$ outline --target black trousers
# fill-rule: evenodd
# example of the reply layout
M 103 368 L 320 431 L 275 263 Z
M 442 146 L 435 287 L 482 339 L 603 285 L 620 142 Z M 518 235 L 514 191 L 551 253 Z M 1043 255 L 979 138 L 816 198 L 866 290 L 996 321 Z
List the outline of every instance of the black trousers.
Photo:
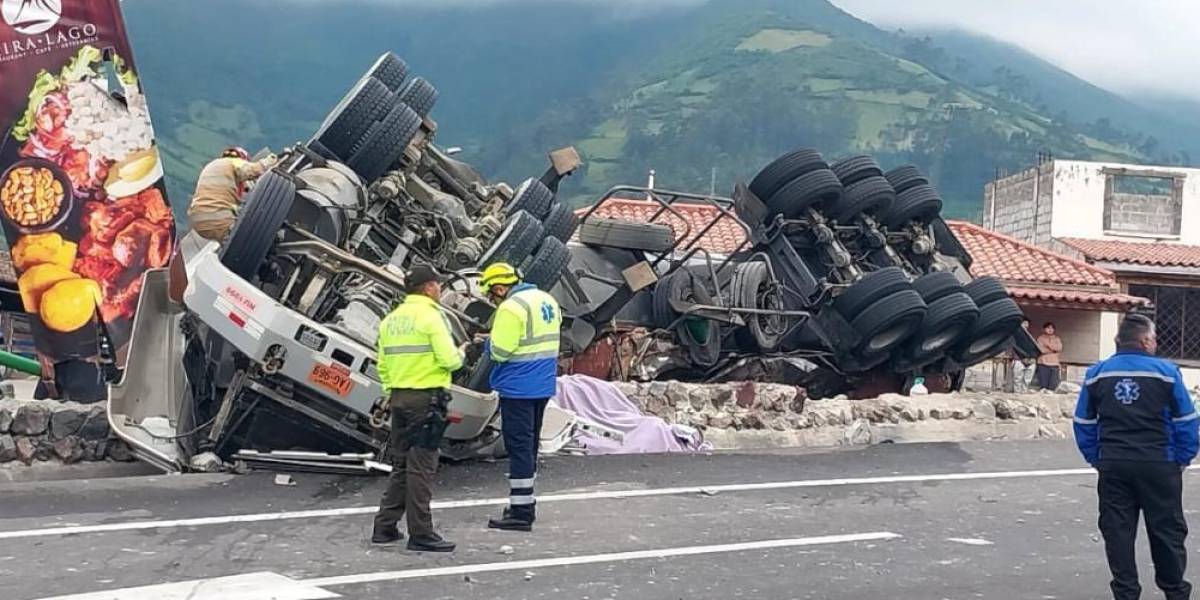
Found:
M 1055 391 L 1060 383 L 1060 367 L 1056 366 L 1037 364 L 1035 372 L 1035 377 L 1039 388 L 1044 390 Z
M 392 470 L 374 522 L 376 531 L 384 531 L 394 529 L 399 521 L 407 516 L 407 528 L 410 535 L 419 536 L 434 534 L 431 506 L 434 478 L 438 467 L 439 450 L 419 447 L 411 443 L 411 436 L 425 421 L 436 392 L 432 390 L 391 390 L 391 401 L 392 416 L 390 437 Z
M 510 498 L 508 515 L 533 522 L 536 516 L 535 480 L 539 450 L 539 438 L 548 399 L 509 399 L 501 397 L 500 402 L 502 435 L 509 458 L 509 470 Z
M 1138 578 L 1135 550 L 1139 512 L 1144 517 L 1155 572 L 1155 583 L 1164 593 L 1167 600 L 1185 600 L 1191 597 L 1191 584 L 1184 579 L 1187 559 L 1185 541 L 1188 531 L 1182 505 L 1182 469 L 1176 464 L 1127 461 L 1104 461 L 1099 466 L 1098 494 L 1099 498 L 1099 528 L 1104 538 L 1108 563 L 1113 577 L 1110 586 L 1115 600 L 1134 600 L 1140 597 L 1141 589 Z

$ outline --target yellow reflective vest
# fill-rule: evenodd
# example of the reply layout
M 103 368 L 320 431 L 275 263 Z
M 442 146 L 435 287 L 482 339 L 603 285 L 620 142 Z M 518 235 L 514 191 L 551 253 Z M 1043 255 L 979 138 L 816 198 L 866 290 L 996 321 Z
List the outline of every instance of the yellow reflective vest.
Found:
M 408 294 L 404 302 L 382 320 L 378 340 L 378 374 L 385 390 L 402 389 L 425 389 L 446 388 L 450 386 L 452 373 L 462 367 L 463 357 L 454 342 L 448 322 L 435 301 L 419 294 Z
M 555 395 L 557 368 L 562 321 L 560 308 L 554 297 L 530 284 L 522 284 L 515 287 L 510 295 L 497 309 L 490 337 L 490 354 L 496 364 L 490 376 L 491 386 L 502 398 L 517 399 L 545 399 Z

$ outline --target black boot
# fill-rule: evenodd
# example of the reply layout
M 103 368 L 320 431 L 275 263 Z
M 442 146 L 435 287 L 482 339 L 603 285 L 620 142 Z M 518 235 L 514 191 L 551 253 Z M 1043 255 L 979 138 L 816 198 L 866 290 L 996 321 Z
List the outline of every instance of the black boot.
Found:
M 445 540 L 435 533 L 426 535 L 413 535 L 409 540 L 407 544 L 407 549 L 414 551 L 447 553 L 452 552 L 456 549 L 456 544 Z
M 374 544 L 389 544 L 397 542 L 405 538 L 395 525 L 390 528 L 385 528 L 375 527 L 370 541 Z
M 515 510 L 510 507 L 505 509 L 501 518 L 497 519 L 493 518 L 488 520 L 488 528 L 510 531 L 531 532 L 534 519 L 532 510 Z

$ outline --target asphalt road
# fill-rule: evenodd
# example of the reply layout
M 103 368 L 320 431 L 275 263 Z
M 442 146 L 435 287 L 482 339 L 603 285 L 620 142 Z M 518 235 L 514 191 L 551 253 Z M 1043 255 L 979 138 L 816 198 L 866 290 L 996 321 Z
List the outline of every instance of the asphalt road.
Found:
M 1002 442 L 970 444 L 887 445 L 836 452 L 570 458 L 550 457 L 539 474 L 539 521 L 532 535 L 487 531 L 486 518 L 498 512 L 504 495 L 505 463 L 446 467 L 441 471 L 435 520 L 446 537 L 461 544 L 454 555 L 421 555 L 368 544 L 371 507 L 382 489 L 381 479 L 296 475 L 296 487 L 275 486 L 270 475 L 162 477 L 0 485 L 0 589 L 13 600 L 87 594 L 86 599 L 254 599 L 301 600 L 332 597 L 450 599 L 725 599 L 729 598 L 1074 599 L 1106 597 L 1108 576 L 1095 526 L 1095 474 L 1083 469 L 1071 443 Z M 1198 477 L 1189 474 L 1186 505 L 1195 513 Z M 1149 569 L 1142 574 L 1147 597 L 1154 597 Z M 175 583 L 180 585 L 141 590 L 132 588 Z

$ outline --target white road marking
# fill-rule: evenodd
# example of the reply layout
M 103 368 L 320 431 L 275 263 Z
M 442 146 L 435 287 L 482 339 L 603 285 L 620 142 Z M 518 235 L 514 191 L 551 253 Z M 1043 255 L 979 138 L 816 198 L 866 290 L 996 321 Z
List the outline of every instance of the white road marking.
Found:
M 271 572 L 262 572 L 234 576 L 122 589 L 46 598 L 41 600 L 262 600 L 267 597 L 273 600 L 322 600 L 342 597 L 337 594 Z
M 994 545 L 993 542 L 984 539 L 972 538 L 947 538 L 946 541 L 956 543 L 973 546 L 989 546 Z
M 634 561 L 770 549 L 898 539 L 900 534 L 888 532 L 869 533 L 769 540 L 718 545 L 684 547 L 516 561 L 383 572 L 309 579 L 300 582 L 315 587 L 331 587 L 389 581 L 506 571 L 603 563 Z
M 541 504 L 557 502 L 624 499 L 673 495 L 688 495 L 848 486 L 1035 478 L 1094 475 L 1095 471 L 1090 468 L 1066 469 L 884 476 L 872 477 L 675 487 L 551 494 L 537 497 Z M 317 518 L 353 516 L 375 513 L 375 505 L 334 509 L 321 509 L 148 521 L 135 521 L 94 525 L 59 526 L 39 529 L 0 531 L 0 540 L 39 537 L 202 526 Z M 442 510 L 508 505 L 508 497 L 447 501 L 434 501 L 432 508 Z

